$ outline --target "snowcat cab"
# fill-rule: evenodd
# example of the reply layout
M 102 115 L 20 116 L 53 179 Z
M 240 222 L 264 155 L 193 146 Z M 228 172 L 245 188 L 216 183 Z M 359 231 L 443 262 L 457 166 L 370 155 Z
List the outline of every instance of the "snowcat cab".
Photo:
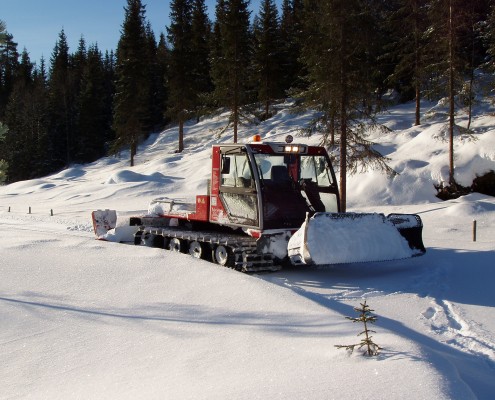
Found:
M 298 230 L 305 219 L 307 213 L 324 212 L 340 212 L 338 190 L 333 169 L 328 155 L 322 148 L 303 145 L 285 145 L 278 143 L 254 143 L 242 145 L 234 145 L 214 146 L 210 197 L 211 205 L 210 221 L 248 228 L 260 233 L 284 230 Z

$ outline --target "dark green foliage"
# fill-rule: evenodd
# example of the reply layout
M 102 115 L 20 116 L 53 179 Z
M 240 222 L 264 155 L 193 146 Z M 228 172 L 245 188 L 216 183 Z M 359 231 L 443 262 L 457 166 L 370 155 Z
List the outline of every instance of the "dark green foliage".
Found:
M 150 124 L 149 111 L 149 99 L 150 93 L 148 40 L 145 27 L 145 9 L 140 0 L 127 0 L 127 6 L 125 10 L 125 17 L 122 29 L 122 34 L 118 44 L 116 68 L 116 91 L 114 99 L 113 126 L 116 137 L 112 149 L 117 152 L 126 145 L 130 150 L 130 165 L 133 166 L 139 140 L 146 134 Z
M 214 96 L 217 105 L 227 107 L 231 110 L 231 119 L 234 131 L 233 140 L 237 143 L 237 132 L 241 117 L 240 108 L 248 102 L 250 93 L 249 83 L 250 45 L 250 26 L 249 19 L 250 13 L 248 9 L 249 1 L 245 0 L 218 0 L 216 8 L 216 25 L 214 29 L 214 37 L 215 45 L 212 58 L 212 79 L 215 87 Z
M 76 162 L 89 162 L 107 153 L 110 142 L 114 153 L 129 147 L 132 165 L 139 140 L 173 120 L 179 124 L 179 151 L 184 148 L 183 127 L 186 119 L 198 118 L 209 107 L 230 109 L 229 129 L 233 124 L 235 142 L 242 113 L 248 105 L 263 104 L 262 120 L 270 116 L 272 102 L 289 94 L 304 106 L 316 109 L 317 117 L 306 129 L 306 133 L 323 132 L 323 142 L 339 162 L 341 178 L 341 200 L 345 211 L 346 175 L 362 168 L 379 168 L 393 174 L 383 158 L 367 138 L 367 131 L 378 127 L 374 115 L 386 105 L 384 93 L 393 87 L 398 92 L 400 101 L 416 98 L 418 125 L 420 97 L 425 95 L 433 99 L 448 96 L 450 101 L 449 122 L 453 126 L 456 111 L 461 107 L 471 116 L 475 70 L 481 66 L 492 68 L 495 55 L 495 13 L 490 0 L 476 0 L 465 2 L 458 0 L 281 0 L 278 10 L 273 0 L 262 0 L 254 18 L 250 19 L 249 0 L 216 0 L 215 22 L 209 22 L 204 0 L 175 0 L 171 6 L 171 24 L 167 31 L 169 43 L 163 33 L 157 43 L 150 25 L 145 19 L 145 8 L 140 0 L 127 0 L 119 44 L 115 54 L 111 51 L 102 56 L 96 45 L 87 46 L 82 35 L 75 51 L 70 53 L 63 29 L 58 37 L 49 65 L 31 63 L 27 51 L 19 52 L 13 37 L 0 21 L 0 122 L 9 129 L 3 136 L 0 154 L 8 182 L 47 174 Z M 453 151 L 449 160 L 451 171 L 450 187 L 457 193 L 453 170 Z
M 358 313 L 359 313 L 359 317 L 345 317 L 353 322 L 359 322 L 363 323 L 364 330 L 357 335 L 359 336 L 364 335 L 364 336 L 360 343 L 348 345 L 337 345 L 334 347 L 340 348 L 344 348 L 352 353 L 356 347 L 359 349 L 365 348 L 365 352 L 362 354 L 369 356 L 376 356 L 382 348 L 372 341 L 371 333 L 377 333 L 370 329 L 368 325 L 376 323 L 377 317 L 371 313 L 375 310 L 370 309 L 365 300 L 364 303 L 360 303 L 361 307 L 357 307 L 353 309 Z
M 60 33 L 51 57 L 51 65 L 48 84 L 49 88 L 49 111 L 50 115 L 48 128 L 49 134 L 50 158 L 49 163 L 54 170 L 67 166 L 72 162 L 72 150 L 74 145 L 75 127 L 75 120 L 76 88 L 72 79 L 72 72 L 70 68 L 70 57 L 66 34 L 63 29 Z
M 77 144 L 77 152 L 75 158 L 77 162 L 86 162 L 96 160 L 105 154 L 105 143 L 109 141 L 111 137 L 111 129 L 108 117 L 111 100 L 109 93 L 105 93 L 105 71 L 101 53 L 95 44 L 88 49 L 86 62 L 83 69 L 80 83 L 78 125 L 79 133 Z
M 193 90 L 195 94 L 195 107 L 198 117 L 201 113 L 201 109 L 205 106 L 202 103 L 203 96 L 213 90 L 213 85 L 210 74 L 210 44 L 212 32 L 211 22 L 208 18 L 204 0 L 193 0 L 192 10 L 191 33 L 191 46 L 193 62 Z
M 282 85 L 282 71 L 280 63 L 282 52 L 278 15 L 277 8 L 273 0 L 263 0 L 261 6 L 259 15 L 255 18 L 254 27 L 253 73 L 257 91 L 258 99 L 263 105 L 264 111 L 263 119 L 267 119 L 270 115 L 270 106 L 273 101 L 283 96 Z
M 3 141 L 2 150 L 4 156 L 0 156 L 8 163 L 7 172 L 7 181 L 12 182 L 36 177 L 42 172 L 46 170 L 46 161 L 47 157 L 46 150 L 48 142 L 47 128 L 48 124 L 48 101 L 46 79 L 43 72 L 21 76 L 16 80 L 6 108 L 5 117 L 6 124 L 9 128 Z M 22 62 L 24 70 L 29 70 L 33 66 L 25 54 Z
M 0 185 L 3 185 L 7 179 L 8 169 L 8 163 L 5 159 L 0 158 Z M 5 138 L 8 131 L 8 127 L 4 125 L 4 124 L 0 122 L 0 147 L 3 147 Z M 0 151 L 0 157 L 2 156 L 2 151 Z M 0 27 L 0 35 L 1 35 L 1 25 Z M 0 40 L 1 40 L 1 36 L 0 36 Z
M 146 27 L 146 34 L 148 45 L 149 65 L 148 63 L 149 73 L 149 118 L 149 122 L 147 128 L 148 131 L 158 131 L 162 129 L 164 125 L 164 112 L 166 93 L 164 78 L 165 80 L 165 70 L 163 64 L 161 64 L 158 55 L 158 44 L 156 43 L 155 36 L 151 28 L 150 22 Z
M 304 13 L 303 0 L 283 0 L 282 5 L 282 12 L 280 24 L 280 38 L 281 42 L 280 49 L 281 53 L 280 58 L 280 65 L 282 73 L 282 77 L 281 82 L 283 91 L 296 90 L 305 88 L 306 84 L 305 80 L 306 72 L 303 61 L 301 57 L 301 48 L 305 40 L 303 23 Z
M 389 26 L 394 38 L 393 44 L 390 47 L 391 52 L 396 60 L 393 72 L 389 77 L 389 81 L 397 89 L 403 102 L 414 98 L 416 102 L 415 121 L 416 126 L 420 124 L 420 110 L 421 88 L 426 75 L 425 69 L 426 65 L 425 56 L 427 40 L 427 29 L 428 25 L 426 0 L 399 0 L 397 9 L 392 10 L 388 13 L 389 17 Z
M 19 55 L 17 49 L 17 43 L 14 42 L 11 34 L 5 32 L 2 34 L 3 40 L 0 44 L 0 118 L 2 118 L 4 114 L 6 105 L 7 105 L 9 97 L 13 89 L 16 71 L 18 67 L 18 59 Z
M 192 42 L 192 0 L 174 0 L 171 4 L 171 11 L 170 15 L 171 25 L 167 28 L 168 34 L 168 39 L 171 46 L 169 58 L 168 87 L 169 91 L 168 104 L 168 115 L 179 123 L 179 135 L 178 152 L 182 152 L 184 148 L 184 123 L 190 116 L 195 104 L 195 92 L 193 87 L 194 73 Z
M 305 0 L 304 5 L 304 43 L 302 47 L 302 55 L 307 71 L 308 88 L 299 94 L 304 98 L 304 104 L 321 112 L 310 126 L 308 132 L 319 131 L 323 133 L 323 143 L 331 147 L 339 146 L 340 195 L 342 211 L 346 211 L 346 182 L 347 172 L 354 173 L 359 168 L 379 168 L 393 175 L 393 172 L 386 164 L 386 159 L 373 148 L 373 144 L 367 138 L 367 130 L 377 127 L 374 116 L 379 109 L 378 99 L 374 94 L 377 88 L 375 75 L 370 72 L 376 69 L 377 60 L 380 54 L 370 44 L 380 22 L 376 7 L 371 7 L 366 0 L 332 0 L 324 2 L 313 0 Z
M 163 126 L 168 120 L 165 114 L 167 101 L 168 101 L 168 95 L 167 88 L 169 56 L 169 50 L 166 43 L 165 35 L 161 33 L 157 44 L 156 53 L 156 72 L 155 77 L 156 81 L 155 83 L 156 87 L 155 98 L 156 109 L 160 108 L 161 117 L 160 121 Z

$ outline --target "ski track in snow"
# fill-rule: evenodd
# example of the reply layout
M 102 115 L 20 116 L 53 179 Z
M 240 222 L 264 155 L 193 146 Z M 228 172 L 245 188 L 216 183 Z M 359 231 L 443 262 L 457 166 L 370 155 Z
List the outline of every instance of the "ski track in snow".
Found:
M 465 319 L 461 306 L 444 299 L 444 294 L 449 288 L 447 281 L 448 271 L 448 267 L 447 262 L 444 262 L 433 272 L 429 270 L 418 276 L 412 287 L 418 290 L 419 296 L 430 299 L 431 305 L 421 313 L 422 318 L 428 330 L 440 341 L 459 350 L 473 355 L 482 357 L 490 368 L 495 370 L 495 338 L 479 324 L 474 321 Z
M 438 337 L 440 341 L 461 351 L 467 353 L 480 357 L 485 360 L 488 367 L 495 370 L 495 339 L 482 327 L 474 321 L 466 321 L 462 316 L 462 311 L 455 305 L 448 301 L 443 300 L 433 299 L 432 306 L 422 313 L 428 327 L 434 335 Z
M 487 364 L 491 369 L 495 370 L 495 338 L 479 324 L 473 321 L 466 320 L 460 307 L 449 301 L 436 298 L 431 298 L 431 306 L 421 313 L 427 327 L 440 341 L 459 350 L 485 359 Z

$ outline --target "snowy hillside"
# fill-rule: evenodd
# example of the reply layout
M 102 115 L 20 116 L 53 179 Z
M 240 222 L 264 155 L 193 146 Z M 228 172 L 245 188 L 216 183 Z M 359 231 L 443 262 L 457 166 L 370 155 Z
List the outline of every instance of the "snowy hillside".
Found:
M 90 219 L 92 209 L 118 209 L 120 217 L 145 211 L 150 200 L 165 195 L 190 199 L 205 192 L 210 170 L 210 144 L 230 141 L 229 133 L 218 138 L 218 129 L 225 125 L 227 114 L 186 126 L 185 152 L 176 155 L 177 128 L 153 135 L 139 149 L 135 167 L 129 168 L 126 151 L 118 158 L 108 157 L 88 165 L 77 165 L 48 177 L 0 187 L 0 358 L 0 399 L 365 399 L 492 399 L 495 388 L 495 294 L 495 198 L 474 193 L 456 200 L 440 202 L 432 185 L 448 178 L 448 157 L 442 104 L 423 104 L 423 111 L 429 116 L 420 127 L 413 126 L 413 105 L 397 106 L 379 118 L 392 132 L 373 138 L 399 175 L 391 179 L 374 170 L 350 177 L 348 184 L 348 210 L 419 213 L 424 223 L 423 239 L 428 251 L 424 256 L 400 261 L 338 265 L 330 268 L 293 268 L 274 273 L 246 275 L 177 253 L 94 240 Z M 475 135 L 456 138 L 456 177 L 462 185 L 469 185 L 475 176 L 495 169 L 495 120 L 481 103 L 471 125 Z M 243 141 L 258 132 L 268 141 L 282 141 L 288 133 L 306 143 L 319 143 L 320 137 L 298 138 L 299 128 L 311 119 L 311 114 L 293 114 L 289 103 L 284 103 L 274 117 L 257 126 L 244 126 L 239 134 Z M 373 338 L 383 349 L 378 357 L 369 358 L 334 347 L 358 342 L 361 327 L 345 319 L 365 298 L 378 317 Z M 472 239 L 473 219 L 477 221 L 477 242 Z

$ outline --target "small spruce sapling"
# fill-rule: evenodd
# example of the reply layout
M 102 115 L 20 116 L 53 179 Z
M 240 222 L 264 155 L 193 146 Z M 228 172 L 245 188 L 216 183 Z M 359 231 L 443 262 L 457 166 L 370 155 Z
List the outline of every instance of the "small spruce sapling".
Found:
M 335 345 L 335 347 L 340 348 L 344 348 L 352 353 L 357 346 L 359 350 L 365 346 L 366 351 L 362 354 L 369 356 L 376 356 L 382 348 L 372 341 L 372 337 L 369 333 L 376 333 L 376 332 L 368 328 L 368 323 L 373 324 L 377 321 L 377 317 L 371 314 L 374 310 L 370 309 L 365 300 L 364 303 L 360 303 L 361 307 L 355 307 L 354 310 L 360 314 L 358 318 L 348 317 L 345 318 L 355 322 L 362 322 L 364 325 L 364 330 L 357 335 L 359 336 L 364 334 L 364 338 L 362 339 L 360 343 L 348 345 Z

